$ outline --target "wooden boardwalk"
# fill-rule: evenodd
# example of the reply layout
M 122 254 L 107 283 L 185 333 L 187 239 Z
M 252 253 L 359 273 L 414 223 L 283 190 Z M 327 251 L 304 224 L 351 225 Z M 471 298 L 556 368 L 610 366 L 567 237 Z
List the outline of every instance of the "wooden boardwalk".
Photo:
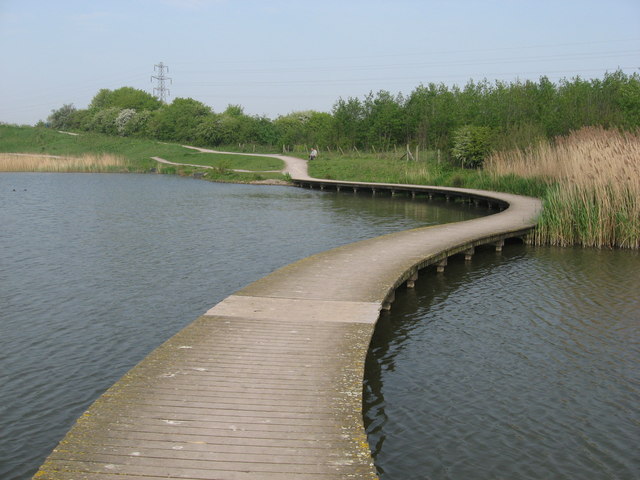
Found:
M 504 239 L 529 233 L 540 210 L 540 201 L 511 195 L 453 189 L 454 193 L 511 206 L 492 216 L 459 223 L 411 230 L 351 244 L 295 262 L 229 296 L 149 355 L 94 403 L 51 454 L 34 478 L 52 480 L 147 480 L 172 478 L 241 480 L 248 479 L 377 479 L 362 421 L 362 381 L 367 348 L 381 308 L 390 308 L 396 287 L 416 280 L 419 270 L 433 263 L 443 268 L 448 257 L 461 252 L 472 256 L 474 246 L 490 243 L 500 247 Z M 314 181 L 303 175 L 295 181 L 311 186 L 355 186 L 351 183 Z M 364 188 L 397 188 L 358 183 Z

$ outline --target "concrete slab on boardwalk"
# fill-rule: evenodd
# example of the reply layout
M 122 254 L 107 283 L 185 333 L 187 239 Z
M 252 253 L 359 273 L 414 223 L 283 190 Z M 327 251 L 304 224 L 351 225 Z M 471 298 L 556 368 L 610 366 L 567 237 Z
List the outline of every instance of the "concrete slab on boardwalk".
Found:
M 295 321 L 302 319 L 309 322 L 331 322 L 364 323 L 374 324 L 379 316 L 380 304 L 373 302 L 353 302 L 326 300 L 318 300 L 302 298 L 279 298 L 262 296 L 256 297 L 245 295 L 231 295 L 208 311 L 205 315 L 240 316 L 247 318 L 266 320 Z

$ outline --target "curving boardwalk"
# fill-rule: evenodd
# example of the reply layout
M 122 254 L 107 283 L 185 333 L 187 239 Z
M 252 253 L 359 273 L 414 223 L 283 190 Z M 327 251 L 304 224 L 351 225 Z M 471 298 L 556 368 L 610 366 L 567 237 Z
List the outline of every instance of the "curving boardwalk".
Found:
M 442 270 L 448 257 L 461 252 L 470 257 L 475 246 L 494 243 L 499 250 L 505 238 L 525 235 L 532 229 L 541 207 L 539 200 L 505 194 L 460 189 L 315 180 L 307 175 L 305 161 L 281 156 L 297 185 L 321 188 L 353 188 L 403 190 L 416 194 L 446 194 L 499 204 L 508 208 L 491 216 L 459 223 L 416 229 L 358 242 L 303 259 L 280 269 L 226 298 L 145 358 L 93 404 L 51 454 L 34 478 L 76 480 L 147 480 L 173 478 L 242 480 L 247 479 L 377 479 L 362 422 L 362 379 L 367 348 L 381 308 L 390 308 L 396 288 L 405 282 L 411 287 L 421 269 L 431 264 Z

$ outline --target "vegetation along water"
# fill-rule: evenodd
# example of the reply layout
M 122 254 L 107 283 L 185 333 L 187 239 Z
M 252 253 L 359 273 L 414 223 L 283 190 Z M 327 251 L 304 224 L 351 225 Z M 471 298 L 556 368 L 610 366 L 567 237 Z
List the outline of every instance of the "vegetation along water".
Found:
M 165 105 L 148 93 L 129 87 L 100 90 L 86 109 L 77 109 L 71 104 L 63 105 L 31 132 L 6 126 L 0 127 L 0 151 L 72 155 L 97 154 L 99 159 L 58 167 L 61 162 L 42 158 L 38 168 L 98 171 L 155 171 L 163 173 L 193 174 L 218 181 L 286 180 L 269 161 L 215 156 L 189 151 L 175 143 L 250 152 L 285 152 L 306 156 L 313 146 L 320 154 L 311 167 L 312 175 L 326 178 L 399 182 L 483 188 L 543 197 L 545 208 L 535 242 L 545 244 L 638 248 L 640 243 L 638 179 L 640 167 L 640 75 L 614 71 L 598 79 L 567 78 L 554 83 L 544 76 L 537 81 L 470 81 L 462 87 L 431 83 L 417 86 L 408 96 L 381 91 L 358 98 L 337 99 L 331 112 L 299 111 L 272 120 L 263 116 L 247 116 L 240 105 L 229 105 L 221 114 L 192 98 L 177 98 Z M 207 170 L 158 164 L 149 158 L 156 155 L 176 163 L 202 164 L 215 167 Z M 15 170 L 18 159 L 5 157 L 3 169 Z M 105 154 L 124 158 L 105 165 Z M 246 174 L 235 169 L 253 170 Z

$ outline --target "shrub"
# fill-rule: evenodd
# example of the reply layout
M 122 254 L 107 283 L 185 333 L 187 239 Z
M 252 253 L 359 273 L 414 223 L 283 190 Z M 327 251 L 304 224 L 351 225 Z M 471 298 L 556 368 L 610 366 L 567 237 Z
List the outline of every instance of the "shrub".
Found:
M 467 125 L 459 128 L 454 131 L 453 140 L 453 146 L 451 152 L 453 159 L 459 161 L 462 168 L 482 168 L 485 159 L 491 152 L 491 141 L 492 133 L 490 127 L 483 127 Z
M 117 116 L 115 120 L 116 127 L 119 135 L 122 136 L 127 136 L 128 130 L 128 125 L 135 116 L 137 112 L 133 109 L 123 109 Z
M 47 120 L 51 128 L 58 129 L 64 129 L 74 127 L 73 123 L 74 117 L 77 111 L 73 104 L 65 104 L 60 108 L 52 111 Z

